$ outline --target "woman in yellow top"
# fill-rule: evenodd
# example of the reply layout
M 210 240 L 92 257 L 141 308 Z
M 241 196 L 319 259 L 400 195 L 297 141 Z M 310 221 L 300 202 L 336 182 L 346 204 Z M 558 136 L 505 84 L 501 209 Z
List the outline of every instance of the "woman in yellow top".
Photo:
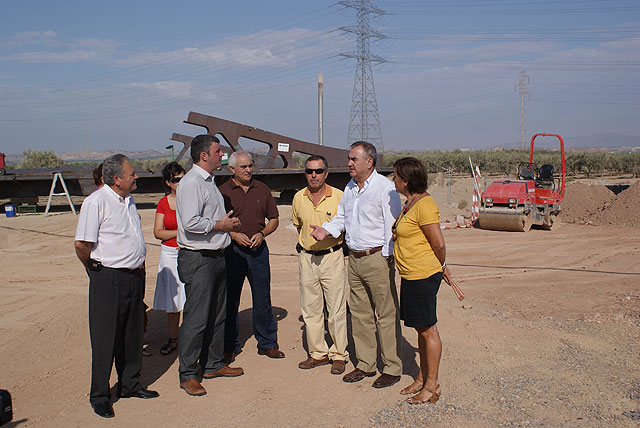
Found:
M 450 273 L 445 264 L 446 249 L 444 240 L 440 227 L 440 215 L 435 201 L 427 192 L 427 172 L 423 164 L 416 158 L 404 157 L 394 163 L 394 183 L 397 191 L 407 198 L 404 209 L 393 225 L 394 256 L 401 279 L 400 316 L 406 326 L 416 328 L 418 335 L 420 362 L 420 371 L 415 381 L 400 392 L 404 395 L 417 394 L 407 399 L 410 404 L 417 404 L 429 402 L 435 403 L 439 398 L 441 391 L 438 378 L 438 372 L 442 346 L 436 323 L 436 296 L 442 279 L 449 283 Z

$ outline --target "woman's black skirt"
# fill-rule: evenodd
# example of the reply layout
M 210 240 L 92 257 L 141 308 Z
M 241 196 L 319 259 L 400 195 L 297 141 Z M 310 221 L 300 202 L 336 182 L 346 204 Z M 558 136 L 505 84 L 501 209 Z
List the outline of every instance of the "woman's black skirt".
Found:
M 442 278 L 442 273 L 439 272 L 425 279 L 413 280 L 401 279 L 400 308 L 400 317 L 404 322 L 405 326 L 416 328 L 429 328 L 437 323 L 436 311 L 437 295 Z

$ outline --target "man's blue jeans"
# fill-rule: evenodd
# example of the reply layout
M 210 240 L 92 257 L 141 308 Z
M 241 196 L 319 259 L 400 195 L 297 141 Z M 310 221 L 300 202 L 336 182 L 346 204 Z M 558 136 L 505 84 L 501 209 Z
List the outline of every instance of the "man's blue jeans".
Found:
M 225 249 L 225 257 L 227 268 L 227 316 L 225 326 L 225 353 L 240 351 L 241 344 L 238 339 L 239 326 L 238 313 L 241 293 L 245 277 L 249 282 L 252 294 L 254 335 L 258 343 L 258 348 L 264 350 L 277 347 L 277 326 L 272 308 L 270 293 L 270 276 L 269 251 L 265 241 L 257 248 L 243 247 L 233 243 Z

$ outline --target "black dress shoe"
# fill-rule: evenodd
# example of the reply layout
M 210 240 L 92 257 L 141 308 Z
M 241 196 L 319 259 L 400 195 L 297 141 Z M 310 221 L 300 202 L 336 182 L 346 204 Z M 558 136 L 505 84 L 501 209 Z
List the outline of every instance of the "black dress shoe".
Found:
M 127 394 L 123 393 L 119 394 L 120 399 L 121 398 L 137 398 L 148 399 L 160 397 L 158 392 L 146 389 L 144 389 L 144 388 L 137 391 L 130 393 Z
M 99 416 L 105 418 L 111 418 L 115 416 L 113 409 L 110 403 L 109 402 L 105 402 L 103 403 L 99 403 L 92 405 L 94 412 Z
M 401 377 L 402 376 L 395 376 L 384 373 L 383 373 L 376 379 L 372 385 L 375 388 L 383 388 L 391 386 L 400 381 Z

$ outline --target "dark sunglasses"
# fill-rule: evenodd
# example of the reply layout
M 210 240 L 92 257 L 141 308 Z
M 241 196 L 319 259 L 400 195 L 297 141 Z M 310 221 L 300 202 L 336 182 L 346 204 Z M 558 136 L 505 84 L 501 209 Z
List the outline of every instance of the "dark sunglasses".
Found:
M 325 169 L 321 168 L 314 169 L 308 168 L 306 168 L 305 170 L 305 174 L 310 175 L 315 172 L 318 176 L 319 175 L 325 172 Z
M 170 182 L 175 184 L 180 182 L 180 180 L 184 177 L 174 177 L 169 180 Z

